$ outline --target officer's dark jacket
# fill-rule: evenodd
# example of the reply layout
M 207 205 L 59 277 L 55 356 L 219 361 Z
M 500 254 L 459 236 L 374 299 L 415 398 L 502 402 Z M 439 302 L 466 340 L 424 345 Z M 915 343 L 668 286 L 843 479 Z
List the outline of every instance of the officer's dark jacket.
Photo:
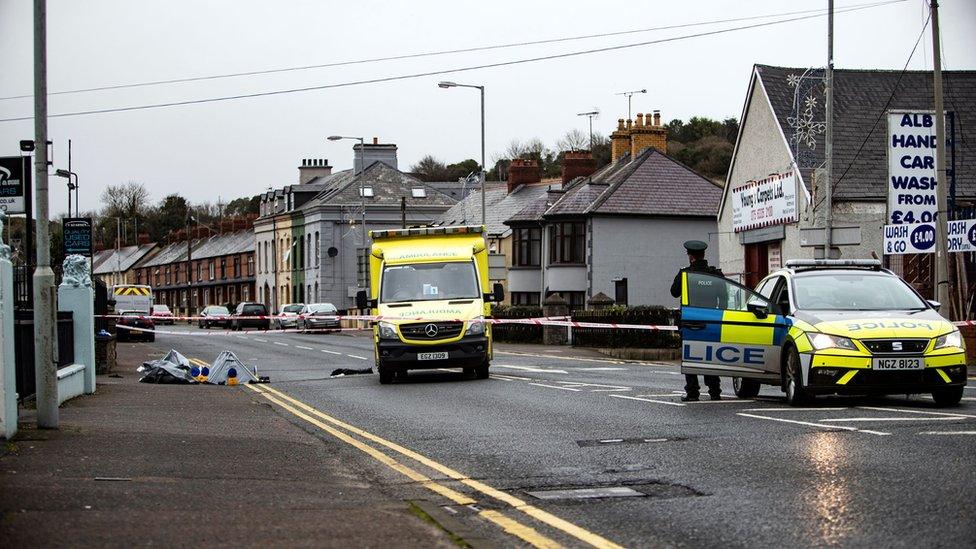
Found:
M 681 269 L 675 277 L 671 289 L 671 295 L 676 298 L 680 298 L 682 290 L 682 272 L 703 272 L 724 278 L 724 273 L 718 268 L 709 265 L 707 260 L 701 259 L 699 260 L 694 260 L 688 267 Z

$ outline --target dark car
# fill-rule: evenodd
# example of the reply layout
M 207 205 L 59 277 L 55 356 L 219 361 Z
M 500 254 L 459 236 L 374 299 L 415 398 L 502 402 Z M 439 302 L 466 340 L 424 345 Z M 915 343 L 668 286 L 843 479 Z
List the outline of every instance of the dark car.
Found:
M 268 311 L 264 304 L 255 302 L 243 302 L 238 304 L 231 318 L 231 329 L 236 330 L 241 330 L 244 328 L 256 328 L 266 330 L 270 330 L 270 320 L 268 317 Z
M 336 307 L 330 303 L 312 303 L 304 306 L 298 316 L 297 327 L 300 331 L 314 330 L 323 332 L 329 330 L 341 330 L 341 326 Z
M 198 321 L 198 327 L 202 329 L 208 329 L 213 326 L 228 328 L 232 327 L 230 318 L 231 314 L 227 307 L 216 305 L 212 305 L 203 309 L 199 316 L 201 317 Z
M 117 331 L 117 341 L 121 342 L 130 340 L 141 339 L 151 342 L 155 340 L 155 333 L 135 330 L 129 330 L 123 327 L 128 326 L 151 330 L 155 329 L 155 323 L 147 312 L 134 311 L 122 311 L 116 323 Z

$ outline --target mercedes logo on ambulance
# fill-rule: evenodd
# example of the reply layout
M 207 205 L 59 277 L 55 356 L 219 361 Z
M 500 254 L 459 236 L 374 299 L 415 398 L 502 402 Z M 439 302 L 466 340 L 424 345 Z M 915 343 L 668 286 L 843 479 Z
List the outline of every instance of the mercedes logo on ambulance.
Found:
M 424 329 L 425 334 L 430 338 L 435 338 L 438 333 L 438 327 L 434 324 L 427 324 Z

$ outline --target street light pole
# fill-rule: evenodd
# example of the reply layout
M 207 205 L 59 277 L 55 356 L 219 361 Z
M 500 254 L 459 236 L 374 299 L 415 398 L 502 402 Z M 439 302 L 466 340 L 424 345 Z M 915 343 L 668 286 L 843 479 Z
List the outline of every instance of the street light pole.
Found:
M 479 85 L 461 84 L 449 81 L 443 81 L 438 83 L 439 88 L 446 89 L 456 87 L 461 87 L 477 89 L 480 91 L 481 107 L 481 168 L 480 172 L 481 192 L 481 222 L 482 226 L 486 226 L 486 176 L 485 153 L 485 86 Z
M 947 225 L 949 218 L 947 199 L 946 144 L 944 107 L 939 24 L 938 13 L 938 0 L 932 0 L 930 7 L 931 13 L 933 49 L 933 81 L 936 135 L 936 181 L 938 214 L 935 219 L 936 233 L 935 300 L 947 306 L 950 300 L 948 251 L 947 246 Z M 965 318 L 960 311 L 956 313 L 961 318 Z M 951 306 L 947 310 L 952 311 Z
M 50 265 L 50 246 L 48 188 L 47 109 L 46 54 L 46 0 L 34 0 L 34 102 L 35 142 L 41 144 L 35 155 L 35 168 L 37 236 L 36 247 L 37 265 L 33 275 L 34 285 L 34 335 L 37 423 L 39 428 L 58 428 L 59 422 L 55 329 L 56 330 L 54 273 Z

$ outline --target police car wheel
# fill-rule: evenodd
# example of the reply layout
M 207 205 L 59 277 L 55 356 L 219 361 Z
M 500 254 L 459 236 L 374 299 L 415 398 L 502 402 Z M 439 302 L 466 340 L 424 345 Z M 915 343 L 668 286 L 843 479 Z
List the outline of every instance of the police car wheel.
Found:
M 785 380 L 786 399 L 788 404 L 792 406 L 800 406 L 809 402 L 813 398 L 802 385 L 801 371 L 799 354 L 795 348 L 790 347 L 787 357 Z
M 963 386 L 955 387 L 934 390 L 932 394 L 933 399 L 938 406 L 942 407 L 957 406 L 959 403 L 963 395 Z
M 738 398 L 749 399 L 756 397 L 760 391 L 761 385 L 759 382 L 755 380 L 736 377 L 737 378 L 733 378 L 733 389 L 734 393 Z

